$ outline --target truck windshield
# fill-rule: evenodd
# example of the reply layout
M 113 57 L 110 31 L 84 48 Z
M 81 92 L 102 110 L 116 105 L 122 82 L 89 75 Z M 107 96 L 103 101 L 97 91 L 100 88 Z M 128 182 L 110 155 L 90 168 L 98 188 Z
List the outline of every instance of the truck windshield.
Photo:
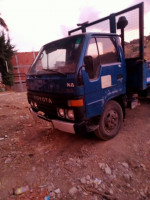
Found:
M 78 63 L 82 45 L 83 41 L 84 35 L 78 35 L 74 36 L 55 41 L 44 46 L 41 50 L 36 59 L 32 65 L 30 70 L 29 73 L 32 74 L 36 74 L 55 73 L 62 74 L 71 73 L 75 73 L 76 69 Z

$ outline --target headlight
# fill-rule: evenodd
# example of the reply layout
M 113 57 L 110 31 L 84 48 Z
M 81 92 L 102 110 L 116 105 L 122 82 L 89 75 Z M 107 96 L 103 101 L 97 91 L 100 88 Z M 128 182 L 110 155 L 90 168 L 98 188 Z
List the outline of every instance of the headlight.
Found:
M 34 108 L 38 109 L 38 106 L 36 102 L 32 101 L 31 100 L 30 104 L 32 108 Z
M 67 110 L 67 111 L 66 115 L 67 119 L 74 120 L 74 111 L 72 110 Z
M 34 105 L 33 102 L 31 100 L 30 104 L 33 108 Z
M 57 113 L 59 117 L 65 118 L 70 120 L 74 120 L 75 119 L 74 115 L 74 111 L 72 109 L 66 110 L 68 109 L 58 108 L 57 109 Z
M 64 109 L 60 108 L 59 107 L 57 111 L 58 115 L 59 116 L 63 118 L 65 117 L 65 114 Z
M 37 108 L 38 108 L 36 101 L 35 103 L 34 101 L 34 107 Z

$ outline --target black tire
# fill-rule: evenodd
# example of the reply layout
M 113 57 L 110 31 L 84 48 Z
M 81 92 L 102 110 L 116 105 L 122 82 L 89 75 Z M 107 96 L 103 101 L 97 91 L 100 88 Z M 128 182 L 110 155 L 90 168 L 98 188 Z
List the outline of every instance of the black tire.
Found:
M 123 120 L 123 112 L 121 107 L 120 104 L 115 101 L 112 100 L 107 103 L 103 112 L 100 118 L 99 123 L 99 127 L 96 131 L 95 129 L 95 135 L 99 138 L 103 140 L 108 140 L 116 136 L 118 133 L 121 127 Z

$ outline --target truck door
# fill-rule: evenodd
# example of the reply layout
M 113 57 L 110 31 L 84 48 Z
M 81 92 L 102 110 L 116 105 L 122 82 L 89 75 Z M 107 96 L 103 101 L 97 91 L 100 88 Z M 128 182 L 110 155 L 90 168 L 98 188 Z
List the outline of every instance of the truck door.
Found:
M 124 70 L 125 66 L 121 63 L 119 54 L 117 49 L 117 45 L 116 38 L 112 36 L 96 36 L 98 37 L 94 37 L 90 38 L 87 48 L 86 54 L 84 60 L 85 65 L 86 67 L 86 62 L 90 61 L 91 68 L 88 65 L 87 69 L 83 70 L 83 75 L 85 95 L 86 113 L 87 118 L 93 117 L 101 114 L 103 110 L 105 102 L 120 94 L 125 93 L 125 74 Z M 93 64 L 91 64 L 92 61 Z

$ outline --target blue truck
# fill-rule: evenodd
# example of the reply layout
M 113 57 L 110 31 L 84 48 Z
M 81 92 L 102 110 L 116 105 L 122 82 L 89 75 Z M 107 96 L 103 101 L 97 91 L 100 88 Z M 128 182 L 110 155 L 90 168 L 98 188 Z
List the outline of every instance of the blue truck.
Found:
M 76 134 L 80 134 L 84 132 L 94 132 L 98 138 L 105 140 L 109 140 L 117 135 L 125 117 L 125 108 L 129 105 L 133 108 L 137 103 L 138 95 L 145 95 L 149 94 L 150 78 L 150 63 L 144 57 L 144 5 L 141 3 L 127 9 L 90 23 L 86 22 L 78 25 L 79 27 L 68 32 L 69 36 L 46 44 L 42 47 L 32 65 L 27 75 L 27 96 L 30 106 L 30 110 L 33 114 L 42 119 L 51 122 L 54 128 L 66 132 Z M 109 26 L 108 31 L 102 26 L 105 22 Z M 131 26 L 136 17 L 138 21 L 135 26 Z M 131 35 L 131 30 L 135 35 L 135 40 Z M 132 16 L 132 12 L 135 17 L 134 19 Z M 90 31 L 94 29 L 99 31 Z

